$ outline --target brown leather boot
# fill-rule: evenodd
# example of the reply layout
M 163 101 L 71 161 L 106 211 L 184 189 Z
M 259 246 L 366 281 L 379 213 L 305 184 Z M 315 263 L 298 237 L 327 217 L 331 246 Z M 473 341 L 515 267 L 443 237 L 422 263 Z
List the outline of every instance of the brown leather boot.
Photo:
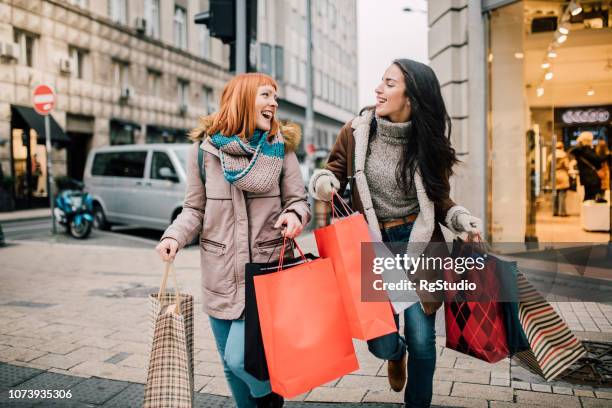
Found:
M 393 391 L 397 392 L 401 392 L 406 384 L 407 378 L 407 354 L 405 354 L 401 360 L 388 360 L 388 380 L 391 387 Z

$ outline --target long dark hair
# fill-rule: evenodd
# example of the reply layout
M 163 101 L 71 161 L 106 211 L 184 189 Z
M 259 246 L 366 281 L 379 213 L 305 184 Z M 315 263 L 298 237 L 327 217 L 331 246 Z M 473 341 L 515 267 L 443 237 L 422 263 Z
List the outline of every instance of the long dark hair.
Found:
M 451 130 L 451 121 L 446 109 L 442 96 L 439 82 L 433 70 L 427 65 L 408 59 L 397 59 L 392 62 L 402 71 L 405 81 L 406 95 L 411 105 L 411 112 L 412 132 L 407 144 L 404 144 L 400 160 L 396 168 L 395 175 L 397 183 L 408 191 L 412 188 L 414 181 L 414 172 L 419 168 L 428 197 L 435 202 L 441 202 L 448 193 L 450 177 L 453 173 L 452 167 L 459 162 L 455 151 L 450 142 Z M 373 114 L 369 131 L 371 140 L 376 135 L 377 121 Z M 408 169 L 410 174 L 409 183 L 407 177 Z M 369 107 L 363 109 L 373 109 Z

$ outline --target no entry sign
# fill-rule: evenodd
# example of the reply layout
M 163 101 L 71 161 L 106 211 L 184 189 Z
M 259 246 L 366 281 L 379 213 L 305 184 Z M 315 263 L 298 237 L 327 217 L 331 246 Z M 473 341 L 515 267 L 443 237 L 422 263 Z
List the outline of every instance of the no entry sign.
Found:
M 33 94 L 32 101 L 35 111 L 41 115 L 48 115 L 53 108 L 55 103 L 55 95 L 52 88 L 47 85 L 40 85 L 35 88 Z

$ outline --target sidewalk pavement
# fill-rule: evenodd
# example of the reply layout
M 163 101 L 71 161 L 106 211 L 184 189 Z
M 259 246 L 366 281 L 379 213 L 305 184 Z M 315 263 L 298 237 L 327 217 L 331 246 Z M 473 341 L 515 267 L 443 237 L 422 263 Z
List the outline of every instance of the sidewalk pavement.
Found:
M 3 369 L 17 366 L 68 376 L 60 378 L 68 382 L 84 378 L 82 388 L 91 389 L 96 382 L 108 384 L 101 379 L 121 381 L 101 404 L 145 381 L 149 337 L 148 294 L 156 292 L 163 267 L 153 249 L 153 242 L 150 249 L 78 245 L 44 242 L 20 241 L 0 250 L 2 265 L 0 272 L 0 360 L 6 364 Z M 488 364 L 445 348 L 444 337 L 438 336 L 437 367 L 434 382 L 434 405 L 496 408 L 548 406 L 553 407 L 612 407 L 612 389 L 600 389 L 557 382 L 547 383 L 507 359 L 495 364 Z M 225 397 L 230 395 L 207 319 L 201 309 L 199 250 L 192 247 L 181 251 L 175 263 L 180 288 L 195 296 L 195 390 L 206 398 L 210 395 Z M 295 398 L 295 402 L 401 403 L 403 394 L 390 391 L 386 376 L 386 364 L 369 354 L 365 342 L 354 341 L 361 367 L 358 371 Z M 612 304 L 572 302 L 560 304 L 559 310 L 581 337 L 604 341 L 612 341 Z M 311 233 L 298 240 L 305 251 L 313 251 L 315 246 Z M 69 389 L 74 385 L 60 385 L 55 389 Z M 45 373 L 31 371 L 37 378 Z
M 4 212 L 0 212 L 0 223 L 4 222 L 25 220 L 47 218 L 51 218 L 51 212 L 50 208 L 43 208 L 39 209 L 21 210 L 16 211 Z

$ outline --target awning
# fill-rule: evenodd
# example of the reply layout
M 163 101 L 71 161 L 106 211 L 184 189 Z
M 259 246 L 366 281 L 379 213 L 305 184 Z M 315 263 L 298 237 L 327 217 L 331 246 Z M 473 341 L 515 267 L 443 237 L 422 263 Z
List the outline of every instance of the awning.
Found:
M 37 132 L 39 143 L 44 143 L 45 139 L 45 134 L 44 117 L 35 112 L 33 108 L 15 105 L 11 105 L 13 115 L 17 122 L 12 126 L 17 127 L 29 127 L 33 129 Z M 55 120 L 52 115 L 49 114 L 51 138 L 52 143 L 70 143 L 70 139 Z

